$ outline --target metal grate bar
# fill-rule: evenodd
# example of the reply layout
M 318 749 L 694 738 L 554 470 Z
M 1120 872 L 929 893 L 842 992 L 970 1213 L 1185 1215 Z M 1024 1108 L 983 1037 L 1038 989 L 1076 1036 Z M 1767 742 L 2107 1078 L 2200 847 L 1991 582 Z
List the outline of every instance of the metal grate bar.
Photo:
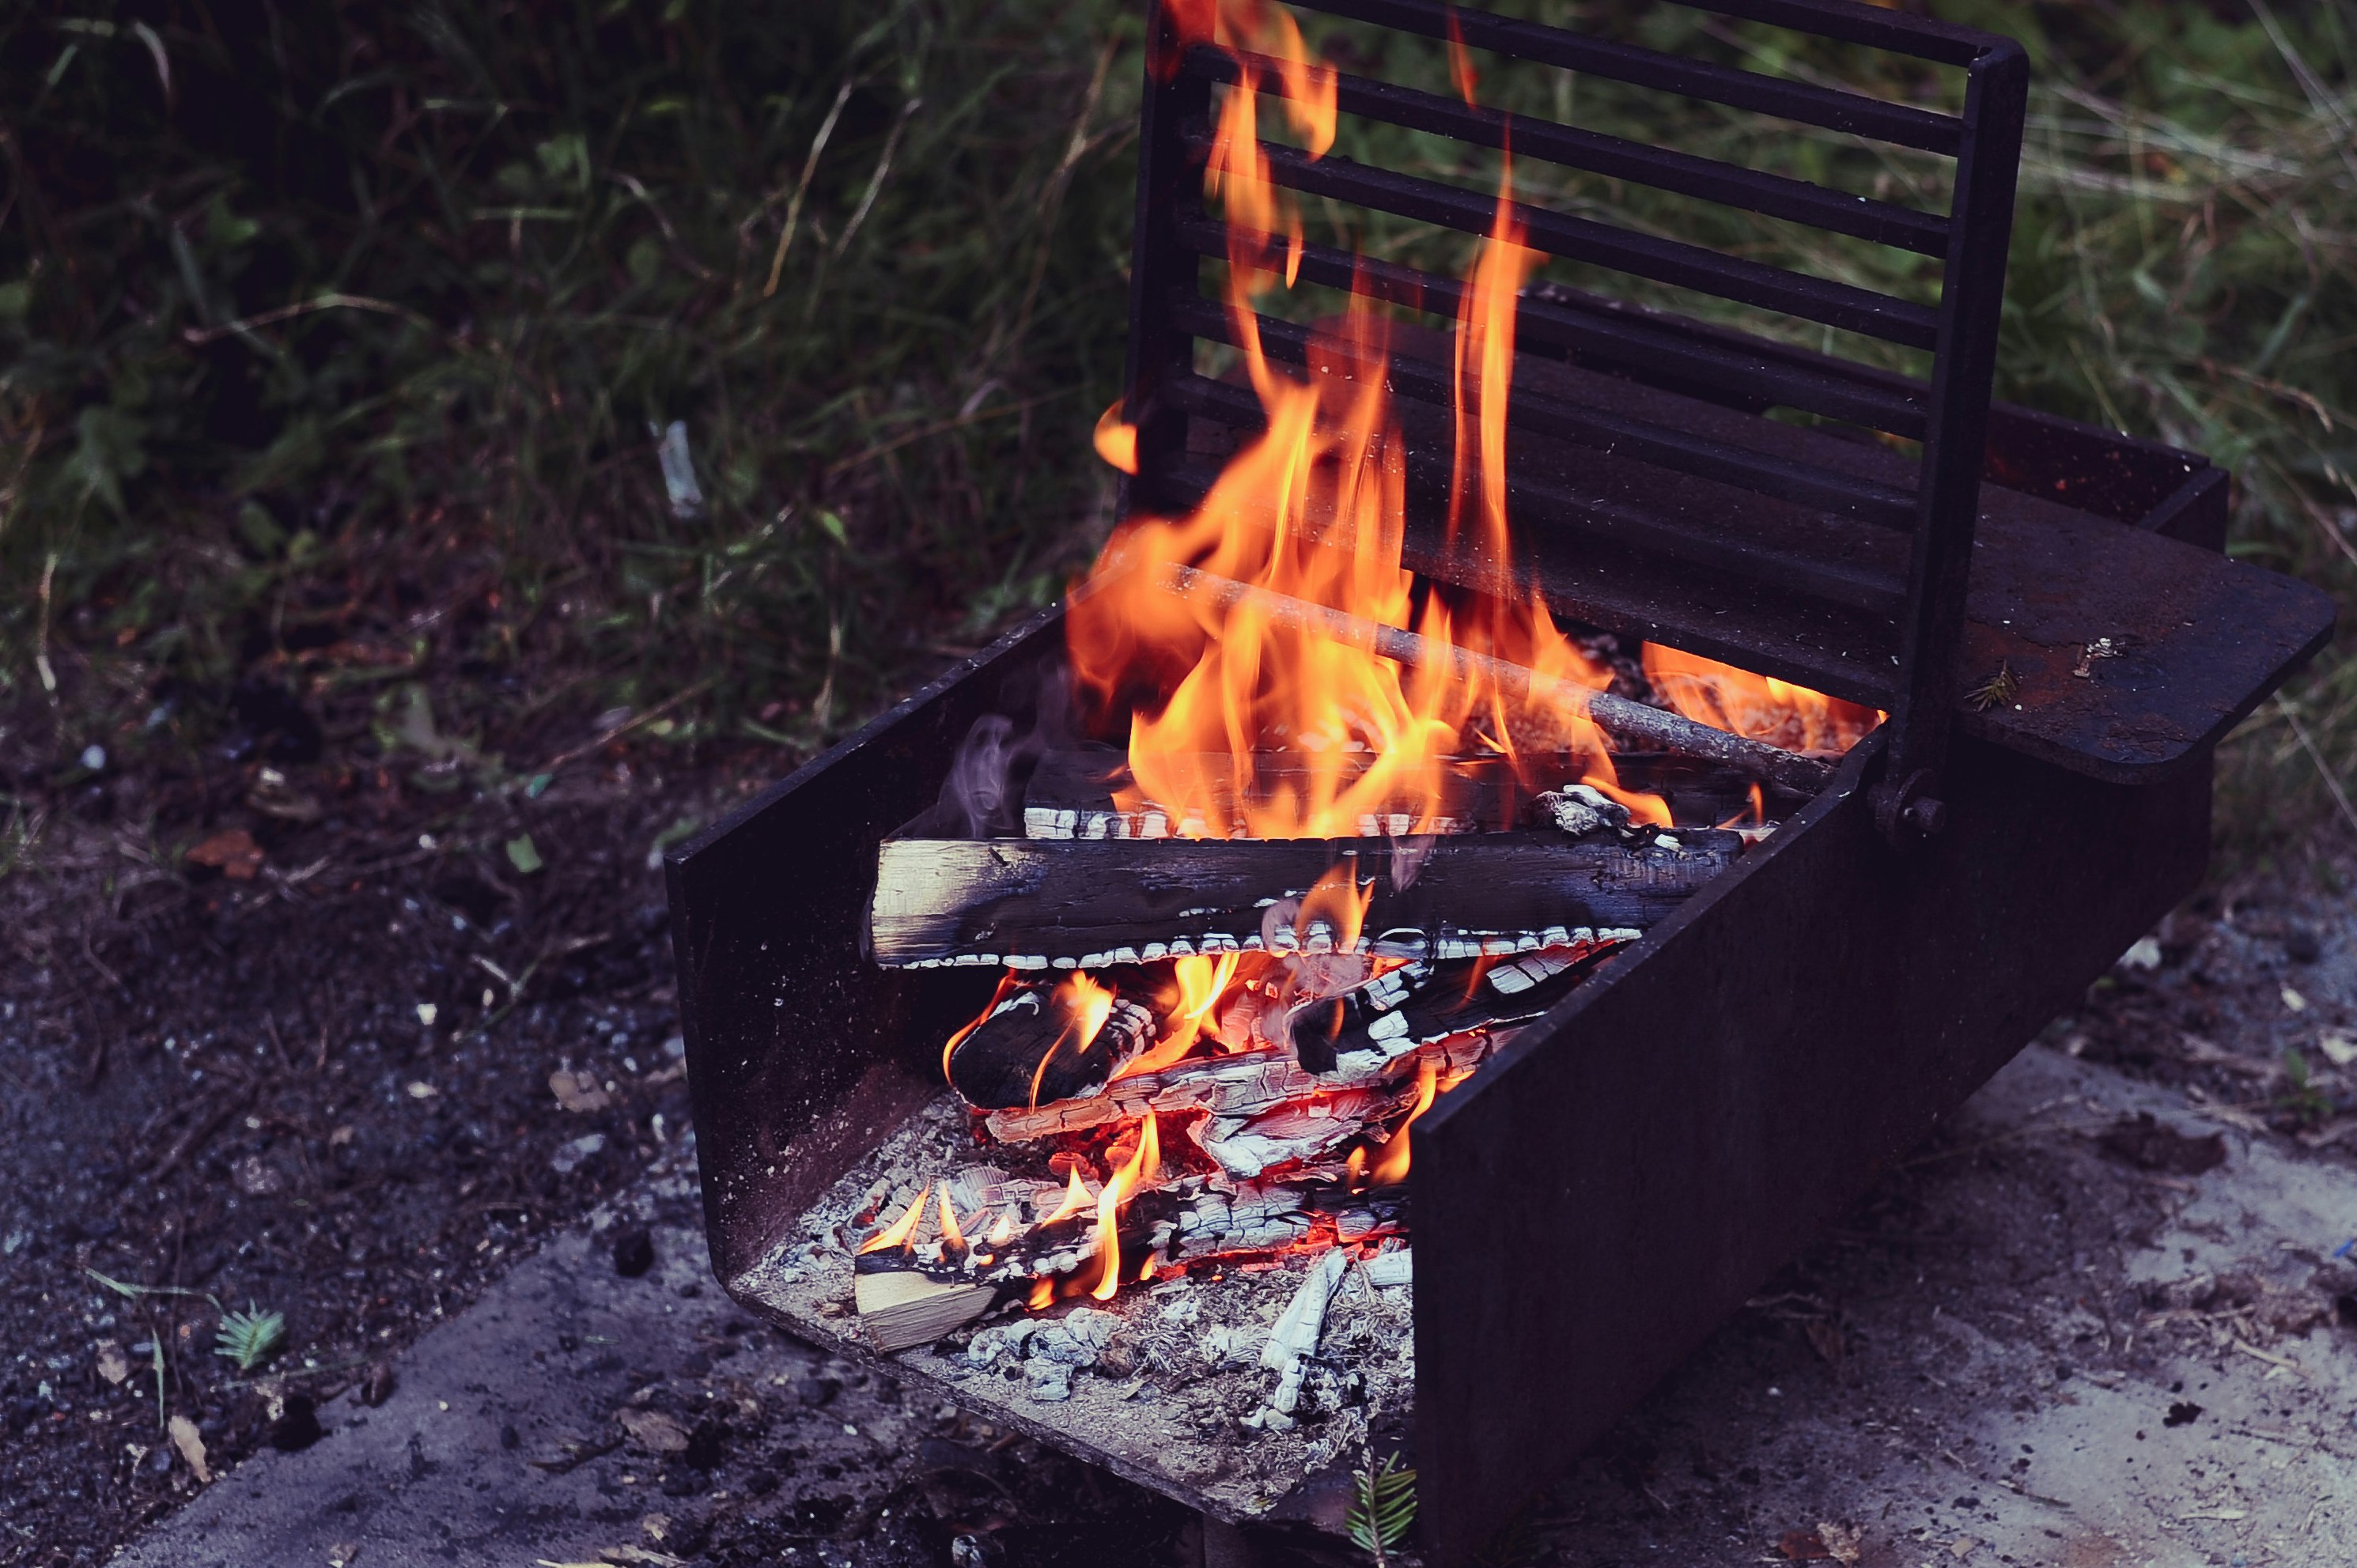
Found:
M 1951 156 L 1962 144 L 1964 123 L 1953 116 L 1846 91 L 1772 77 L 1427 0 L 1296 0 L 1303 8 L 1439 39 L 1448 38 L 1453 22 L 1466 44 L 1516 58 Z
M 1599 298 L 1592 307 L 1523 295 L 1517 305 L 1517 340 L 1572 351 L 1608 364 L 1679 376 L 1726 393 L 1857 424 L 1910 438 L 1921 438 L 1926 423 L 1922 384 L 1900 377 L 1846 372 L 1844 360 L 1799 360 L 1783 345 L 1722 328 L 1714 338 L 1698 338 L 1691 329 L 1653 326 Z M 1297 275 L 1321 286 L 1355 292 L 1437 317 L 1455 318 L 1462 307 L 1464 285 L 1458 281 L 1399 263 L 1358 257 L 1330 246 L 1304 244 Z M 1228 227 L 1214 219 L 1200 217 L 1178 221 L 1173 231 L 1179 243 L 1200 257 L 1223 258 Z M 1274 250 L 1286 242 L 1272 238 L 1262 242 Z
M 1637 418 L 1578 405 L 1518 388 L 1509 393 L 1509 429 L 1607 452 L 1903 532 L 1913 527 L 1918 502 L 1912 492 L 1864 478 L 1728 445 Z M 1386 362 L 1385 383 L 1394 393 L 1446 409 L 1455 402 L 1455 376 L 1448 367 L 1394 354 Z M 1206 340 L 1235 344 L 1235 328 L 1223 306 L 1189 294 L 1168 301 L 1173 322 L 1182 329 Z M 1263 315 L 1256 317 L 1262 349 L 1271 358 L 1297 365 L 1308 365 L 1315 332 L 1308 327 Z
M 1564 537 L 1635 550 L 1844 607 L 1890 618 L 1905 609 L 1906 584 L 1898 575 L 1841 559 L 1799 553 L 1595 495 L 1576 493 L 1560 484 L 1521 472 L 1509 464 L 1508 502 L 1513 517 Z M 1191 374 L 1173 382 L 1168 392 L 1174 405 L 1250 436 L 1265 429 L 1265 416 L 1250 391 Z M 1200 505 L 1221 472 L 1217 465 L 1190 459 L 1168 469 L 1153 502 L 1173 511 Z M 1410 441 L 1405 467 L 1411 484 L 1432 495 L 1445 494 L 1453 476 L 1450 454 Z
M 1947 222 L 1942 216 L 1797 179 L 1746 169 L 1707 158 L 1487 108 L 1401 86 L 1345 74 L 1338 76 L 1338 105 L 1344 113 L 1480 146 L 1504 148 L 1542 160 L 1936 257 L 1947 253 Z M 1278 62 L 1266 58 L 1199 47 L 1189 53 L 1188 70 L 1227 86 L 1238 82 L 1246 66 L 1254 70 L 1258 91 L 1278 97 L 1287 94 Z
M 1534 249 L 1922 349 L 1933 349 L 1937 340 L 1939 312 L 1893 296 L 1723 254 L 1701 246 L 1664 240 L 1520 202 L 1506 204 Z M 1491 231 L 1499 203 L 1495 198 L 1364 165 L 1332 154 L 1314 161 L 1299 150 L 1261 141 L 1274 184 L 1479 236 Z M 1208 156 L 1214 134 L 1200 123 L 1183 133 L 1189 148 L 1198 156 Z

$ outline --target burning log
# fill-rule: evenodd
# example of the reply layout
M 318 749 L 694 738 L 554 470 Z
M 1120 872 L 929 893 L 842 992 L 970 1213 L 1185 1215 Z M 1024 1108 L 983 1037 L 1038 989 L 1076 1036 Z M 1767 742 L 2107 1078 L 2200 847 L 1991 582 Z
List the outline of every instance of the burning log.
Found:
M 970 1104 L 986 1110 L 1056 1102 L 1092 1095 L 1120 1069 L 1153 1043 L 1157 1023 L 1151 1008 L 1105 989 L 1085 974 L 1075 974 L 1058 985 L 1023 985 L 1002 996 L 981 1019 L 952 1042 L 946 1055 L 949 1080 Z
M 1378 1061 L 1355 1075 L 1310 1073 L 1288 1051 L 1277 1048 L 1188 1060 L 1168 1069 L 1114 1080 L 1100 1094 L 1079 1100 L 990 1112 L 985 1125 L 993 1138 L 1005 1143 L 1020 1143 L 1136 1119 L 1152 1111 L 1169 1117 L 1197 1111 L 1241 1124 L 1293 1104 L 1399 1079 L 1412 1080 L 1417 1063 L 1428 1057 L 1437 1068 L 1453 1073 L 1467 1070 L 1486 1058 L 1497 1041 L 1487 1032 L 1479 1030 L 1417 1046 L 1413 1052 Z
M 1405 666 L 1442 668 L 1461 680 L 1485 680 L 1510 699 L 1554 703 L 1582 714 L 1615 738 L 1717 762 L 1757 779 L 1809 795 L 1821 790 L 1833 776 L 1831 764 L 1702 725 L 1671 713 L 1331 607 L 1174 563 L 1161 567 L 1160 585 L 1181 596 L 1204 598 L 1227 608 L 1245 605 L 1277 626 L 1364 649 Z
M 1334 932 L 1279 926 L 1264 940 L 1264 910 L 1309 893 L 1332 868 L 1346 865 L 1370 899 L 1362 922 L 1368 950 L 1382 956 L 1444 960 L 1630 939 L 1654 924 L 1730 865 L 1742 844 L 1736 833 L 1677 829 L 1632 844 L 1605 838 L 1569 840 L 1550 832 L 1480 833 L 1437 840 L 1411 879 L 1393 874 L 1394 845 L 1385 840 L 1040 840 L 887 839 L 879 847 L 878 876 L 866 932 L 869 956 L 885 966 L 999 965 L 1029 970 L 1091 968 L 1222 951 L 1321 951 L 1339 944 Z

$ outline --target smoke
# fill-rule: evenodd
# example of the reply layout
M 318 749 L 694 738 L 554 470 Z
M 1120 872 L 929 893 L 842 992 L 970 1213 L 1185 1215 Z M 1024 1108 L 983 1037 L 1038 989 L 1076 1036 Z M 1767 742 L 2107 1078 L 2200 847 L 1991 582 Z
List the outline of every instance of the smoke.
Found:
M 1059 661 L 1039 672 L 1034 690 L 1011 689 L 1002 694 L 1006 705 L 1018 711 L 1028 706 L 1035 715 L 1027 726 L 1003 712 L 985 714 L 975 720 L 960 744 L 934 807 L 920 821 L 921 831 L 931 836 L 980 839 L 1021 836 L 1023 795 L 1039 758 L 1049 749 L 1070 744 L 1068 668 Z

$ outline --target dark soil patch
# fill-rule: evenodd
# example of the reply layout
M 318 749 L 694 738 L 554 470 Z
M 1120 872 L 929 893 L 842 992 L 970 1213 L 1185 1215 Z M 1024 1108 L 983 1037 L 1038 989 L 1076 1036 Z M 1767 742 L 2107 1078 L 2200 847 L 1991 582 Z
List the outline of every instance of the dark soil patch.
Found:
M 535 799 L 524 783 L 357 747 L 306 763 L 231 730 L 203 768 L 100 778 L 58 795 L 35 861 L 0 883 L 0 1162 L 20 1176 L 0 1197 L 0 1496 L 9 1498 L 0 1563 L 93 1563 L 199 1485 L 158 1418 L 158 1356 L 164 1412 L 192 1421 L 216 1476 L 264 1444 L 294 1444 L 317 1429 L 301 1419 L 479 1294 L 511 1262 L 624 1183 L 688 1123 L 664 909 L 649 848 L 664 830 L 733 793 L 718 768 L 674 778 L 612 747 L 563 768 Z M 250 1375 L 212 1351 L 222 1312 L 251 1305 L 285 1315 L 283 1347 Z M 259 872 L 244 880 L 170 858 L 167 844 L 242 830 L 264 854 Z M 557 1071 L 571 1073 L 570 1110 L 551 1089 Z

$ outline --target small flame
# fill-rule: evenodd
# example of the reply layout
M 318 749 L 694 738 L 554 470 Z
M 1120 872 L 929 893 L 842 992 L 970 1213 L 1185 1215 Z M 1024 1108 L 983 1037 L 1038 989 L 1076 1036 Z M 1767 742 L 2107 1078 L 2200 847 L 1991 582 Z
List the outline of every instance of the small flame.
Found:
M 1647 643 L 1642 653 L 1643 670 L 1658 694 L 1684 717 L 1792 750 L 1839 754 L 1846 751 L 1882 721 L 1881 712 L 1660 644 Z
M 1068 1218 L 1086 1208 L 1091 1201 L 1091 1197 L 1082 1180 L 1078 1167 L 1074 1166 L 1070 1172 L 1068 1187 L 1058 1208 L 1041 1220 L 1040 1224 L 1051 1224 Z
M 938 1193 L 938 1204 L 942 1240 L 945 1247 L 953 1247 L 963 1250 L 967 1246 L 946 1183 Z
M 1123 473 L 1133 476 L 1138 473 L 1136 427 L 1123 417 L 1124 402 L 1117 401 L 1104 411 L 1094 429 L 1093 443 L 1098 456 L 1110 466 Z
M 1099 1196 L 1097 1210 L 1097 1250 L 1103 1262 L 1101 1277 L 1091 1294 L 1098 1300 L 1110 1300 L 1119 1289 L 1120 1253 L 1117 1223 L 1120 1209 L 1141 1186 L 1153 1184 L 1160 1173 L 1157 1115 L 1149 1109 L 1131 1157 L 1113 1175 Z
M 1429 1058 L 1419 1064 L 1416 1101 L 1408 1115 L 1370 1162 L 1366 1149 L 1354 1150 L 1345 1165 L 1355 1187 L 1392 1187 L 1405 1181 L 1409 1172 L 1411 1157 L 1410 1129 L 1435 1101 L 1438 1088 L 1437 1067 Z
M 958 1047 L 992 1016 L 1001 1003 L 1020 982 L 1021 972 L 1011 968 L 1003 973 L 990 1000 L 974 1018 L 950 1036 L 943 1047 L 942 1062 L 945 1081 L 950 1078 L 950 1058 Z
M 1153 1047 L 1124 1066 L 1115 1075 L 1115 1080 L 1168 1068 L 1184 1058 L 1200 1037 L 1204 1023 L 1234 978 L 1243 956 L 1239 951 L 1211 956 L 1182 956 L 1173 962 L 1179 1000 L 1169 1015 L 1168 1033 Z
M 1038 1108 L 1039 1089 L 1048 1066 L 1070 1040 L 1075 1052 L 1084 1051 L 1104 1026 L 1114 1000 L 1114 993 L 1083 971 L 1074 971 L 1052 993 L 1049 1004 L 1064 1017 L 1064 1026 L 1047 1051 L 1043 1052 L 1030 1084 L 1029 1105 Z
M 986 1240 L 993 1247 L 1003 1247 L 1013 1240 L 1016 1232 L 1012 1209 L 1002 1211 L 988 1233 Z
M 1334 952 L 1351 952 L 1358 947 L 1367 909 L 1371 907 L 1375 884 L 1371 880 L 1362 886 L 1356 881 L 1354 863 L 1347 861 L 1329 867 L 1304 897 L 1294 928 L 1306 947 L 1315 927 L 1321 925 L 1328 929 Z
M 1053 1304 L 1056 1297 L 1056 1287 L 1054 1278 L 1048 1276 L 1041 1276 L 1034 1281 L 1028 1297 L 1027 1305 L 1030 1310 L 1040 1310 Z
M 878 1232 L 860 1247 L 859 1252 L 865 1254 L 907 1244 L 925 1208 L 932 1186 L 929 1182 L 900 1217 L 888 1228 Z

